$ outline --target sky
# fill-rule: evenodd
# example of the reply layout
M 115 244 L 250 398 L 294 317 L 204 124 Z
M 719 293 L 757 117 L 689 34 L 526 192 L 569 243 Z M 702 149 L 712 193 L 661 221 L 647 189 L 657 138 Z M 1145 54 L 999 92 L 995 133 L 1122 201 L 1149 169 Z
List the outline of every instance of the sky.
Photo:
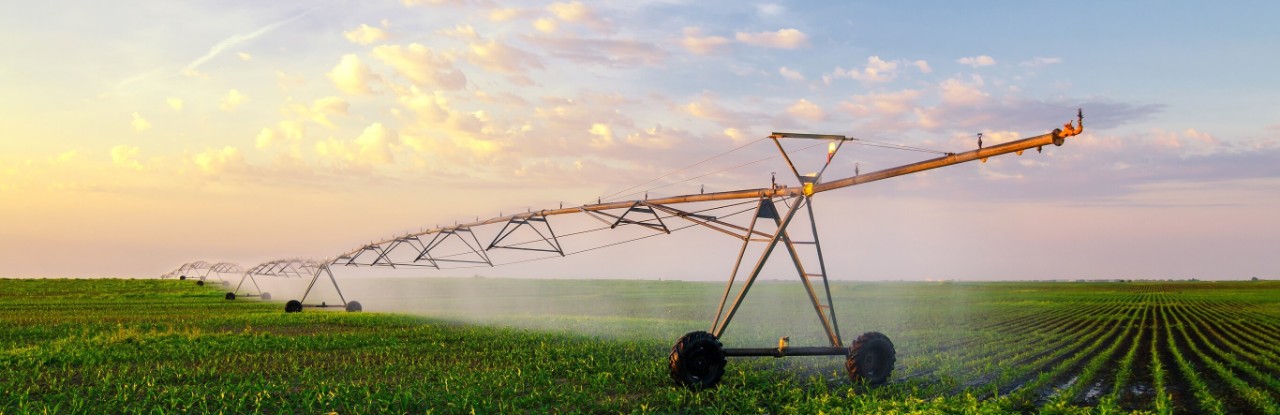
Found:
M 1234 2 L 1228 7 L 1200 2 L 797 2 L 688 1 L 508 2 L 481 0 L 312 1 L 156 1 L 78 2 L 55 0 L 0 4 L 0 277 L 157 276 L 191 260 L 228 261 L 246 266 L 282 257 L 330 258 L 372 240 L 443 224 L 520 211 L 617 199 L 632 188 L 655 196 L 764 187 L 776 172 L 780 183 L 793 183 L 767 136 L 776 130 L 835 134 L 944 151 L 971 150 L 979 133 L 991 144 L 1045 133 L 1085 112 L 1085 132 L 1060 148 L 966 164 L 822 194 L 814 200 L 832 278 L 853 280 L 1151 278 L 1278 278 L 1275 249 L 1280 246 L 1280 97 L 1280 32 L 1272 23 L 1280 8 L 1275 2 Z M 465 271 L 470 276 L 724 279 L 739 245 L 731 238 L 682 233 L 534 265 Z M 837 178 L 928 158 L 926 154 L 852 145 L 842 149 L 825 178 Z

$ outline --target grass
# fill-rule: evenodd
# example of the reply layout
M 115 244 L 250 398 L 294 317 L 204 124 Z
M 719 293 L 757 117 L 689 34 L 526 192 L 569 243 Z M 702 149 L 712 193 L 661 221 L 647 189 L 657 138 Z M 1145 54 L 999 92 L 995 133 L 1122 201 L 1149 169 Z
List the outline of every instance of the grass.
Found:
M 666 356 L 674 340 L 686 331 L 706 329 L 722 285 L 664 281 L 540 281 L 426 278 L 400 282 L 383 298 L 346 286 L 369 310 L 395 306 L 420 315 L 316 311 L 285 315 L 281 302 L 225 301 L 222 290 L 174 280 L 0 280 L 0 414 L 45 413 L 1010 413 L 1037 411 L 1058 413 L 1195 412 L 1268 413 L 1280 396 L 1273 379 L 1280 374 L 1274 358 L 1280 351 L 1270 336 L 1280 325 L 1280 284 L 1265 282 L 1213 283 L 840 283 L 831 288 L 846 341 L 863 331 L 881 331 L 893 338 L 899 361 L 890 383 L 874 389 L 848 383 L 840 358 L 731 359 L 721 387 L 696 393 L 675 387 L 667 376 Z M 794 302 L 798 284 L 764 283 L 757 287 L 723 339 L 730 348 L 774 345 L 779 335 L 791 335 L 794 345 L 821 345 L 812 307 Z M 485 293 L 490 302 L 476 308 L 472 292 Z

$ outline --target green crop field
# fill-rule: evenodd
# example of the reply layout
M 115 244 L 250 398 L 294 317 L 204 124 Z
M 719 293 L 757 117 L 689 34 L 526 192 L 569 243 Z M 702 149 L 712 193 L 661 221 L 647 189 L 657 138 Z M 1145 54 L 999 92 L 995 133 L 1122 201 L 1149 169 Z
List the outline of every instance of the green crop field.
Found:
M 366 305 L 363 313 L 313 310 L 286 315 L 281 301 L 223 300 L 223 288 L 172 280 L 0 280 L 0 413 L 343 413 L 1014 413 L 1280 413 L 1280 282 L 998 283 L 837 283 L 831 287 L 845 341 L 871 330 L 887 333 L 897 349 L 897 365 L 888 383 L 876 388 L 850 382 L 840 357 L 731 358 L 720 386 L 697 392 L 676 387 L 668 375 L 667 358 L 674 340 L 687 331 L 706 330 L 723 285 L 665 281 L 549 281 L 425 278 L 412 280 L 349 283 L 344 288 Z M 786 334 L 794 345 L 822 345 L 812 307 L 796 301 L 797 283 L 760 283 L 722 339 L 726 347 L 769 347 Z M 381 285 L 385 295 L 366 287 Z

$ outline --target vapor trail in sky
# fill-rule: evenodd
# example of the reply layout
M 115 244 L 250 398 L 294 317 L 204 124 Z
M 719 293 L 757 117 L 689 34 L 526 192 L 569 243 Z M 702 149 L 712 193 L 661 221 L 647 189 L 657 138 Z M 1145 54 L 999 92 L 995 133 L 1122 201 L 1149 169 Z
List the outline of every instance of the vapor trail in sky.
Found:
M 300 18 L 312 12 L 315 9 L 310 9 L 290 18 L 270 24 L 252 32 L 234 35 L 223 40 L 214 45 L 206 54 L 196 59 L 183 68 L 179 73 L 185 73 L 194 70 L 201 65 L 217 56 L 228 48 L 235 45 L 250 41 L 267 33 L 277 28 Z

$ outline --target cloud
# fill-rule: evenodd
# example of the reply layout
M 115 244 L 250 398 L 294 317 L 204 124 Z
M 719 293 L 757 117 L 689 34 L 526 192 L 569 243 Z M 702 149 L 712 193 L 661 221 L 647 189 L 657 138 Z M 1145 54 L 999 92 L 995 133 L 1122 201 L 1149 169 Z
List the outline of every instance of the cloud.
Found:
M 973 75 L 968 82 L 957 78 L 951 78 L 944 81 L 940 84 L 941 97 L 943 104 L 967 106 L 982 104 L 990 95 L 981 89 L 985 83 L 981 77 Z
M 588 131 L 593 137 L 590 142 L 590 146 L 597 148 L 603 148 L 611 146 L 614 142 L 614 138 L 610 128 L 607 124 L 598 123 L 594 123 Z
M 590 129 L 593 124 L 604 124 L 612 128 L 631 128 L 635 122 L 622 110 L 639 102 L 617 93 L 604 94 L 592 93 L 583 93 L 573 98 L 546 97 L 535 107 L 535 115 L 538 126 L 545 130 L 565 132 L 574 136 L 581 136 L 581 131 Z M 526 149 L 527 151 L 546 151 L 542 149 Z M 564 147 L 565 143 L 560 143 L 556 146 Z
M 506 8 L 495 8 L 490 10 L 487 16 L 488 20 L 495 22 L 505 22 L 520 17 L 528 15 L 530 11 L 525 9 L 513 8 L 508 7 Z
M 1185 130 L 1183 134 L 1190 139 L 1208 145 L 1219 145 L 1223 142 L 1215 136 L 1207 133 L 1201 132 L 1193 128 Z
M 823 121 L 826 117 L 824 111 L 817 105 L 804 99 L 800 99 L 786 109 L 786 113 L 794 117 L 810 121 Z
M 660 65 L 668 55 L 666 51 L 652 43 L 638 40 L 609 38 L 605 39 L 583 38 L 567 36 L 554 36 L 540 37 L 526 36 L 525 40 L 530 43 L 547 49 L 552 56 L 580 63 L 601 65 L 610 67 L 625 68 L 641 65 Z
M 184 107 L 184 102 L 181 98 L 172 97 L 166 99 L 166 104 L 172 108 L 176 111 L 182 111 Z
M 306 112 L 300 114 L 319 124 L 332 128 L 336 127 L 329 117 L 336 116 L 344 116 L 348 114 L 349 103 L 345 100 L 338 97 L 331 96 L 318 99 L 313 102 Z
M 132 119 L 131 124 L 136 132 L 142 132 L 147 130 L 151 128 L 151 123 L 147 120 L 142 117 L 137 111 L 132 114 Z
M 277 71 L 276 73 L 277 87 L 281 90 L 287 90 L 301 86 L 306 83 L 306 79 L 304 75 L 300 73 L 289 74 L 282 71 Z
M 362 133 L 355 141 L 360 151 L 361 158 L 375 164 L 390 164 L 394 162 L 394 158 L 391 151 L 391 143 L 398 141 L 398 137 L 394 131 L 386 128 L 380 123 L 374 123 L 366 128 Z
M 705 92 L 695 99 L 679 107 L 680 110 L 695 117 L 711 121 L 725 128 L 739 129 L 752 125 L 771 122 L 770 118 L 767 114 L 736 111 L 725 107 L 713 93 Z
M 270 148 L 280 145 L 288 146 L 297 144 L 302 140 L 303 134 L 303 126 L 300 121 L 292 120 L 285 120 L 279 122 L 276 128 L 263 128 L 256 137 L 255 142 L 255 146 L 260 149 Z
M 556 21 L 552 19 L 548 18 L 538 18 L 533 23 L 534 28 L 539 31 L 545 33 L 553 33 L 558 29 L 558 25 Z
M 464 0 L 401 0 L 402 4 L 407 7 L 420 6 L 458 6 L 464 4 Z
M 846 70 L 841 67 L 835 68 L 832 73 L 823 75 L 823 80 L 825 84 L 830 84 L 832 80 L 842 78 L 854 79 L 868 84 L 881 83 L 887 82 L 895 78 L 900 64 L 898 61 L 885 61 L 878 56 L 871 56 L 867 58 L 867 63 L 861 70 L 857 69 Z
M 228 171 L 233 168 L 238 168 L 246 166 L 244 159 L 239 149 L 230 146 L 226 146 L 221 149 L 213 149 L 204 151 L 193 156 L 192 161 L 202 172 L 209 174 L 218 174 Z
M 355 29 L 344 32 L 344 37 L 349 41 L 356 44 L 367 45 L 377 42 L 383 41 L 388 38 L 388 33 L 384 30 L 380 28 L 368 26 L 367 24 L 362 24 Z
M 74 162 L 81 159 L 81 155 L 79 150 L 74 149 L 61 153 L 55 157 L 50 160 L 50 164 L 69 163 Z
M 916 106 L 923 93 L 921 90 L 909 89 L 896 92 L 882 93 L 874 93 L 853 96 L 850 100 L 841 103 L 841 107 L 855 116 L 860 117 L 876 116 L 881 117 L 895 117 L 910 113 Z
M 252 60 L 252 55 L 248 53 L 244 52 L 238 52 L 237 55 L 242 61 L 248 61 Z
M 927 74 L 932 73 L 933 70 L 927 62 L 923 60 L 918 60 L 912 63 L 912 64 L 918 68 L 922 73 Z
M 562 2 L 554 3 L 548 6 L 547 10 L 562 21 L 584 24 L 599 31 L 610 31 L 610 26 L 607 21 L 598 16 L 592 9 L 578 1 L 568 2 L 569 3 Z
M 990 92 L 984 90 L 982 78 L 974 76 L 967 79 L 949 79 L 934 85 L 929 93 L 936 93 L 940 99 L 936 105 L 929 107 L 917 107 L 915 111 L 920 120 L 920 128 L 941 132 L 958 132 L 968 134 L 994 127 L 1004 130 L 1035 132 L 1046 132 L 1074 118 L 1077 108 L 1083 108 L 1086 116 L 1086 132 L 1096 132 L 1142 121 L 1161 111 L 1165 107 L 1157 104 L 1132 104 L 1093 99 L 1062 99 L 1042 100 L 1023 98 L 1015 96 L 991 96 Z
M 470 42 L 481 39 L 472 25 L 466 24 L 460 24 L 450 29 L 443 29 L 436 32 L 440 34 L 451 38 L 458 39 Z
M 750 45 L 760 47 L 786 49 L 795 49 L 809 46 L 808 36 L 804 33 L 796 29 L 790 28 L 780 30 L 773 32 L 759 32 L 755 33 L 739 32 L 735 33 L 735 38 L 740 42 Z
M 532 54 L 499 42 L 495 40 L 490 40 L 486 42 L 476 42 L 469 45 L 469 51 L 466 56 L 468 61 L 476 65 L 491 71 L 512 74 L 523 73 L 527 69 L 542 69 L 543 66 L 538 58 Z
M 1154 146 L 1186 156 L 1200 156 L 1229 151 L 1228 147 L 1224 145 L 1224 142 L 1211 134 L 1205 133 L 1193 128 L 1190 128 L 1180 132 L 1157 129 L 1152 130 L 1147 137 L 1149 143 Z
M 416 86 L 397 91 L 400 105 L 409 111 L 407 115 L 411 121 L 403 127 L 400 133 L 403 144 L 413 150 L 410 161 L 420 166 L 428 166 L 437 171 L 441 169 L 461 169 L 475 172 L 481 163 L 486 168 L 495 168 L 500 164 L 494 159 L 507 145 L 494 138 L 515 135 L 514 129 L 494 124 L 485 111 L 467 111 L 456 109 L 441 91 L 424 91 Z M 521 140 L 520 143 L 542 151 L 555 151 L 532 140 Z M 573 133 L 582 137 L 581 129 Z M 519 121 L 526 127 L 530 121 Z
M 723 51 L 730 42 L 727 38 L 719 36 L 703 36 L 701 29 L 696 27 L 686 27 L 683 32 L 683 37 L 680 43 L 684 48 L 692 53 L 699 55 L 707 55 L 717 53 Z
M 401 106 L 413 112 L 420 121 L 440 122 L 445 120 L 449 117 L 450 113 L 448 101 L 444 96 L 441 91 L 433 91 L 428 93 L 415 86 L 402 91 L 397 91 L 398 100 Z
M 771 17 L 780 15 L 786 11 L 785 7 L 778 4 L 770 3 L 766 3 L 762 4 L 758 4 L 756 7 L 757 13 L 762 16 L 767 16 Z
M 1019 66 L 1032 68 L 1050 65 L 1058 64 L 1062 62 L 1062 59 L 1058 57 L 1035 57 L 1033 59 L 1019 63 Z
M 286 116 L 295 118 L 280 121 L 275 128 L 268 127 L 260 130 L 255 140 L 255 147 L 261 149 L 278 148 L 288 150 L 286 154 L 298 160 L 302 157 L 301 147 L 304 133 L 304 122 L 310 121 L 328 128 L 336 128 L 333 118 L 348 115 L 349 104 L 346 100 L 339 97 L 330 96 L 314 100 L 310 105 L 289 101 L 281 107 L 280 112 Z
M 259 149 L 264 149 L 272 147 L 281 143 L 283 140 L 280 135 L 273 128 L 263 128 L 255 138 L 255 147 Z
M 974 68 L 993 65 L 997 63 L 995 59 L 987 55 L 982 55 L 974 57 L 966 57 L 958 59 L 957 63 L 970 66 Z
M 627 135 L 625 142 L 629 145 L 642 148 L 658 150 L 668 150 L 677 147 L 680 143 L 689 139 L 686 133 L 680 130 L 656 125 L 653 127 L 638 131 Z
M 374 48 L 372 52 L 374 57 L 393 67 L 397 73 L 408 79 L 416 85 L 449 90 L 458 90 L 464 88 L 467 82 L 467 78 L 463 72 L 453 66 L 453 58 L 449 56 L 435 53 L 432 49 L 417 43 L 413 43 L 407 46 L 395 45 L 385 45 Z
M 745 137 L 744 133 L 740 130 L 736 128 L 725 128 L 722 133 L 731 139 L 736 142 L 744 139 Z
M 806 79 L 804 75 L 797 71 L 790 69 L 786 67 L 781 67 L 779 70 L 779 74 L 784 78 L 788 80 L 795 81 L 803 81 Z
M 233 111 L 249 99 L 247 96 L 235 89 L 231 89 L 220 102 L 220 108 L 225 111 Z
M 352 54 L 348 54 L 343 56 L 339 64 L 332 69 L 327 75 L 329 79 L 333 82 L 338 89 L 349 94 L 358 95 L 364 95 L 373 93 L 370 84 L 379 78 L 371 72 L 368 66 L 361 61 L 357 55 Z
M 399 141 L 399 136 L 395 131 L 387 128 L 382 123 L 373 123 L 364 129 L 360 136 L 352 141 L 344 141 L 331 138 L 315 143 L 315 150 L 318 155 L 338 161 L 343 165 L 354 166 L 366 166 L 389 165 L 396 161 L 391 146 Z
M 457 166 L 469 170 L 473 173 L 483 168 L 496 166 L 492 162 L 495 155 L 501 152 L 503 147 L 500 143 L 490 140 L 480 139 L 464 135 L 443 135 L 427 133 L 406 133 L 401 134 L 403 143 L 408 147 L 414 150 L 419 158 L 418 163 L 426 163 L 429 159 L 436 169 L 440 169 L 450 166 Z
M 113 164 L 118 166 L 125 167 L 137 170 L 142 170 L 143 166 L 135 159 L 141 150 L 137 147 L 125 145 L 116 145 L 110 149 L 110 154 Z

